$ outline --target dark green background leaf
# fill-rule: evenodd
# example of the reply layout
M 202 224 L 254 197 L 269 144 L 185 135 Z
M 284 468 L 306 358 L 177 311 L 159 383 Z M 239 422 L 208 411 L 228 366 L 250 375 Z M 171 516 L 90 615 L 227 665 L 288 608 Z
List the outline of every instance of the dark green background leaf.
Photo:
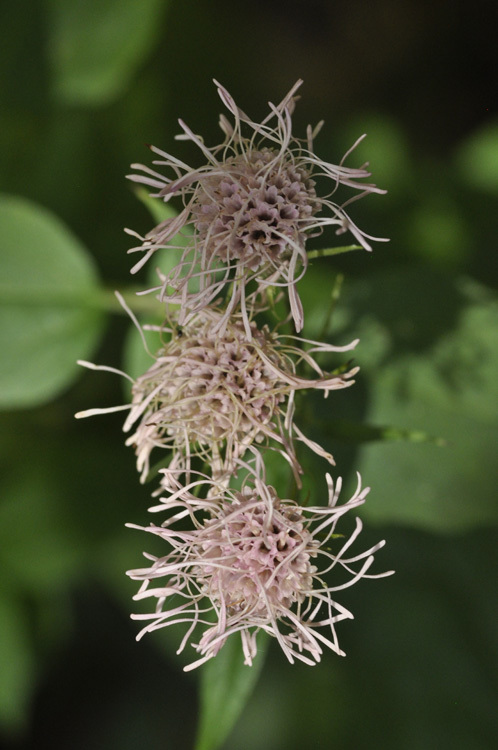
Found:
M 51 36 L 49 48 L 54 79 L 55 94 L 62 101 L 72 104 L 99 105 L 113 99 L 125 90 L 131 78 L 157 42 L 159 24 L 168 0 L 72 0 L 49 0 L 52 19 Z

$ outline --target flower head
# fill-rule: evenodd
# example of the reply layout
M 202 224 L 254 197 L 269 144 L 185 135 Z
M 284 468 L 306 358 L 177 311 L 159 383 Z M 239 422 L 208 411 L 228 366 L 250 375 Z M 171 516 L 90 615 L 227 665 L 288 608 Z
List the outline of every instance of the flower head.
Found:
M 131 165 L 137 172 L 129 178 L 158 190 L 156 195 L 166 201 L 175 196 L 182 197 L 183 209 L 177 217 L 164 221 L 143 238 L 129 231 L 143 242 L 129 252 L 142 252 L 142 257 L 131 271 L 137 271 L 160 247 L 168 247 L 177 233 L 190 226 L 194 231 L 178 265 L 161 279 L 161 297 L 182 305 L 180 324 L 187 322 L 190 316 L 210 304 L 230 281 L 231 299 L 226 311 L 228 316 L 239 303 L 243 309 L 249 282 L 254 281 L 258 286 L 272 285 L 286 287 L 297 331 L 303 327 L 303 311 L 295 286 L 307 267 L 306 242 L 308 238 L 319 235 L 325 225 L 334 225 L 338 234 L 350 230 L 356 239 L 369 251 L 368 236 L 356 227 L 344 210 L 346 203 L 370 192 L 384 193 L 374 185 L 361 181 L 371 175 L 364 167 L 353 169 L 324 162 L 313 153 L 313 140 L 321 126 L 308 130 L 306 139 L 297 139 L 292 134 L 292 114 L 297 97 L 295 93 L 303 81 L 298 81 L 278 106 L 270 104 L 270 114 L 260 123 L 256 123 L 240 110 L 224 87 L 216 83 L 221 100 L 233 117 L 233 124 L 223 114 L 219 122 L 225 138 L 220 145 L 209 148 L 180 119 L 183 135 L 178 137 L 193 141 L 203 153 L 207 163 L 197 170 L 155 147 L 150 147 L 160 158 L 152 163 L 167 170 L 167 175 L 143 165 Z M 340 184 L 362 192 L 342 205 L 332 202 L 331 198 Z M 317 176 L 328 177 L 333 184 L 328 195 L 319 198 L 315 190 Z
M 188 480 L 193 458 L 197 457 L 210 466 L 214 480 L 227 482 L 236 469 L 237 461 L 255 444 L 277 450 L 291 466 L 298 484 L 301 470 L 295 454 L 294 440 L 302 442 L 333 465 L 333 456 L 314 441 L 306 437 L 294 422 L 294 400 L 297 390 L 318 389 L 328 396 L 329 391 L 352 386 L 359 368 L 348 364 L 336 373 L 325 373 L 312 355 L 320 353 L 348 352 L 355 348 L 358 339 L 342 347 L 281 334 L 270 330 L 266 324 L 260 328 L 251 315 L 247 322 L 252 333 L 249 340 L 245 333 L 245 325 L 240 314 L 233 314 L 220 329 L 224 311 L 213 306 L 194 315 L 186 326 L 179 327 L 175 316 L 168 326 L 143 326 L 159 333 L 163 344 L 154 357 L 154 363 L 144 374 L 135 379 L 117 369 L 80 360 L 79 364 L 94 370 L 102 370 L 120 374 L 132 383 L 132 403 L 104 408 L 95 408 L 76 413 L 77 418 L 125 410 L 130 411 L 122 427 L 125 432 L 135 429 L 125 443 L 135 447 L 141 480 L 145 481 L 149 473 L 151 452 L 156 448 L 171 449 L 171 456 L 162 481 L 163 488 L 172 488 L 171 480 L 184 473 Z M 143 337 L 142 328 L 119 294 L 119 298 Z M 315 372 L 318 377 L 310 378 L 298 374 L 303 366 Z
M 266 327 L 258 328 L 254 320 L 250 321 L 251 339 L 247 340 L 241 316 L 231 316 L 220 333 L 220 321 L 224 313 L 216 308 L 210 308 L 195 314 L 184 327 L 160 328 L 162 336 L 169 331 L 170 339 L 157 353 L 153 364 L 146 373 L 135 380 L 132 387 L 133 399 L 124 428 L 126 432 L 135 424 L 135 432 L 127 440 L 127 445 L 134 445 L 137 453 L 137 466 L 144 480 L 148 473 L 150 454 L 155 447 L 173 449 L 171 471 L 176 473 L 179 468 L 188 474 L 192 457 L 198 456 L 211 466 L 214 479 L 229 477 L 234 471 L 235 463 L 252 444 L 273 443 L 293 467 L 296 479 L 300 471 L 293 448 L 294 435 L 332 463 L 332 457 L 315 443 L 307 439 L 293 423 L 293 404 L 295 391 L 313 387 L 326 393 L 352 385 L 358 367 L 349 368 L 338 375 L 324 373 L 311 355 L 315 352 L 350 351 L 357 342 L 341 347 L 307 341 L 301 342 L 308 350 L 298 348 L 290 337 L 280 336 Z M 308 365 L 319 375 L 314 380 L 297 375 L 301 362 Z
M 328 474 L 329 500 L 327 507 L 301 507 L 290 500 L 283 500 L 257 476 L 239 492 L 224 489 L 204 520 L 199 521 L 192 512 L 192 497 L 188 489 L 180 490 L 153 510 L 186 508 L 160 527 L 152 525 L 143 529 L 164 539 L 171 548 L 165 557 L 146 556 L 153 562 L 148 568 L 129 571 L 130 578 L 144 582 L 134 599 L 156 598 L 158 603 L 154 613 L 132 616 L 147 623 L 139 635 L 179 622 L 190 624 L 179 650 L 195 635 L 200 639 L 192 645 L 201 657 L 186 669 L 191 669 L 216 655 L 230 636 L 240 632 L 245 663 L 250 665 L 257 651 L 257 633 L 261 630 L 276 637 L 290 663 L 297 659 L 311 665 L 320 661 L 323 644 L 342 656 L 335 630 L 335 622 L 354 616 L 332 598 L 333 592 L 352 585 L 362 577 L 379 577 L 366 574 L 383 542 L 364 552 L 351 556 L 349 548 L 361 531 L 361 521 L 357 518 L 355 530 L 348 539 L 334 533 L 340 516 L 362 504 L 368 491 L 359 485 L 353 497 L 345 505 L 337 506 L 341 480 L 335 488 Z M 180 532 L 173 528 L 178 519 L 188 513 L 194 521 L 194 529 Z M 332 570 L 339 579 L 331 586 L 326 579 Z

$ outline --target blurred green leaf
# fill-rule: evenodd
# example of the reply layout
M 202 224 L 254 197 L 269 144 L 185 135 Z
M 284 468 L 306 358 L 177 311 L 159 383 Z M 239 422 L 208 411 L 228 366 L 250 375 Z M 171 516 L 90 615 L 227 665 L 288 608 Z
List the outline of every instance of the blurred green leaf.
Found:
M 154 356 L 161 345 L 161 339 L 159 333 L 152 331 L 145 331 L 144 334 L 149 351 L 144 346 L 143 340 L 135 326 L 131 325 L 125 339 L 123 355 L 123 368 L 126 373 L 132 377 L 136 378 L 144 374 L 152 365 L 155 361 Z M 129 393 L 130 384 L 128 380 L 123 383 L 127 393 Z M 154 322 L 159 325 L 162 321 L 159 318 Z
M 0 726 L 11 733 L 18 731 L 22 728 L 28 717 L 31 695 L 34 688 L 34 679 L 36 668 L 28 618 L 28 614 L 17 599 L 2 595 L 0 599 L 0 663 L 2 667 L 0 671 Z
M 163 274 L 168 274 L 180 261 L 183 250 L 189 241 L 192 234 L 192 229 L 191 225 L 187 225 L 181 232 L 172 238 L 168 243 L 168 247 L 161 248 L 157 250 L 147 264 L 147 281 L 151 286 L 155 286 L 159 283 L 156 270 L 158 267 Z M 178 213 L 172 205 L 161 200 L 156 197 L 151 197 L 146 189 L 142 187 L 138 187 L 135 191 L 136 196 L 145 206 L 156 223 L 159 224 L 178 215 Z
M 150 353 L 144 348 L 142 339 L 136 327 L 132 325 L 126 338 L 123 358 L 124 370 L 134 378 L 141 375 L 150 368 L 154 360 L 150 354 L 155 355 L 162 345 L 160 335 L 156 332 L 143 331 L 145 336 Z M 182 251 L 189 239 L 190 227 L 186 227 L 185 233 L 179 234 L 172 238 L 170 242 L 171 247 L 160 248 L 147 263 L 146 283 L 152 287 L 159 285 L 156 269 L 159 268 L 162 273 L 168 274 L 180 260 Z M 159 223 L 176 216 L 178 212 L 169 204 L 150 196 L 146 189 L 140 187 L 135 191 L 138 199 L 144 204 L 155 221 Z M 140 295 L 138 301 L 149 300 L 151 304 L 151 309 L 139 317 L 142 324 L 159 325 L 163 323 L 165 314 L 164 305 L 157 300 L 155 295 L 152 291 L 149 295 Z M 134 304 L 133 299 L 126 297 L 130 307 L 137 315 L 142 312 Z M 156 314 L 151 311 L 155 302 Z
M 353 359 L 361 368 L 353 388 L 341 396 L 334 412 L 312 411 L 319 418 L 310 420 L 317 432 L 303 430 L 322 443 L 366 441 L 354 463 L 373 490 L 363 514 L 379 522 L 395 522 L 443 531 L 464 530 L 498 520 L 496 484 L 498 478 L 494 455 L 498 437 L 498 302 L 488 289 L 468 279 L 408 268 L 377 272 L 365 280 L 346 279 L 340 300 L 332 313 L 330 339 L 335 344 L 343 344 L 357 336 L 360 340 Z M 319 337 L 329 312 L 313 300 L 330 296 L 331 276 L 317 274 L 311 267 L 299 288 L 306 312 L 304 333 L 311 338 Z M 357 403 L 363 403 L 360 413 L 353 413 Z M 345 412 L 341 405 L 349 403 L 350 413 Z M 392 425 L 386 433 L 382 425 Z
M 244 665 L 241 645 L 239 639 L 235 636 L 229 638 L 217 656 L 201 667 L 202 671 L 201 678 L 200 715 L 198 733 L 195 750 L 215 750 L 221 746 L 240 715 L 255 685 L 261 671 L 266 656 L 267 640 L 264 633 L 258 633 L 258 653 L 251 667 Z
M 0 260 L 0 349 L 2 353 L 0 368 L 0 408 L 15 408 L 33 406 L 49 400 L 70 384 L 78 371 L 76 360 L 88 356 L 96 345 L 102 328 L 102 315 L 94 306 L 99 291 L 97 274 L 90 257 L 80 243 L 56 217 L 40 207 L 20 198 L 1 196 L 0 201 L 0 230 L 3 240 L 2 254 Z
M 370 444 L 362 449 L 359 468 L 366 482 L 374 487 L 372 498 L 365 506 L 365 515 L 382 522 L 398 522 L 445 531 L 464 530 L 498 520 L 498 504 L 496 500 L 497 470 L 495 456 L 498 432 L 498 305 L 482 288 L 460 282 L 459 287 L 468 300 L 456 318 L 454 327 L 438 338 L 422 353 L 402 354 L 379 366 L 369 362 L 370 404 L 366 419 L 372 423 L 394 422 L 402 428 L 425 431 L 446 439 L 447 446 L 403 444 Z M 438 301 L 426 299 L 425 304 L 437 316 Z
M 381 187 L 389 190 L 391 199 L 401 194 L 405 185 L 409 184 L 413 174 L 413 165 L 408 141 L 401 125 L 384 113 L 380 114 L 362 112 L 361 117 L 350 122 L 347 127 L 347 142 L 353 144 L 360 134 L 365 132 L 368 136 L 360 142 L 347 161 L 348 166 L 357 166 L 365 162 L 373 174 L 371 180 Z M 378 201 L 377 206 L 382 210 L 382 201 Z
M 472 187 L 496 193 L 498 189 L 498 122 L 494 121 L 485 125 L 472 134 L 459 148 L 456 154 L 456 165 L 463 181 Z
M 9 464 L 3 466 L 1 489 L 2 502 L 0 506 L 0 566 L 3 578 L 16 581 L 24 589 L 37 596 L 57 590 L 69 583 L 80 568 L 87 552 L 78 536 L 78 528 L 71 518 L 72 508 L 66 497 L 62 496 L 56 474 L 53 469 L 57 457 L 49 453 L 45 443 L 43 455 L 30 457 L 29 471 L 23 471 L 25 462 L 10 456 Z M 24 444 L 33 452 L 33 441 L 25 439 Z
M 147 209 L 153 219 L 158 223 L 162 222 L 177 215 L 178 213 L 169 202 L 165 202 L 160 198 L 151 196 L 146 188 L 142 186 L 139 186 L 135 188 L 134 192 L 136 196 L 143 204 Z M 177 242 L 178 238 L 171 242 Z
M 54 79 L 54 90 L 58 99 L 71 104 L 94 105 L 105 104 L 123 93 L 138 68 L 152 51 L 161 31 L 161 17 L 168 0 L 70 0 L 49 0 L 49 8 L 51 12 L 50 35 L 48 46 Z
M 440 433 L 448 439 L 447 447 L 438 447 L 430 444 L 396 443 L 372 443 L 362 449 L 358 468 L 366 483 L 373 486 L 372 497 L 365 506 L 365 515 L 379 522 L 396 522 L 446 532 L 455 532 L 498 521 L 498 509 L 496 499 L 497 474 L 495 456 L 498 439 L 498 427 L 467 416 L 458 409 L 447 410 L 444 405 L 447 395 L 444 388 L 440 388 L 441 404 L 431 397 L 435 395 L 434 384 L 428 379 L 424 364 L 413 359 L 390 367 L 378 377 L 373 389 L 368 419 L 396 417 L 399 422 L 422 426 L 426 429 Z
M 414 208 L 406 223 L 406 241 L 414 256 L 419 256 L 432 265 L 438 265 L 448 269 L 457 269 L 463 266 L 469 255 L 472 244 L 472 230 L 462 212 L 460 207 L 445 195 L 435 194 L 431 195 L 427 194 L 423 204 Z

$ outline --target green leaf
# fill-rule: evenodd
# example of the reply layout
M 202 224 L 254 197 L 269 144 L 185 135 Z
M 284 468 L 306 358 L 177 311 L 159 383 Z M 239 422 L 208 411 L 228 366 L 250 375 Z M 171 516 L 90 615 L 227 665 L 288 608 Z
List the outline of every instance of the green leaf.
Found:
M 145 331 L 144 335 L 149 351 L 144 347 L 143 341 L 135 326 L 131 325 L 125 339 L 123 357 L 123 370 L 134 379 L 142 375 L 154 364 L 155 360 L 154 356 L 161 347 L 161 339 L 160 334 L 154 331 Z M 158 316 L 156 320 L 152 318 L 148 318 L 149 321 L 159 325 L 162 321 Z M 123 384 L 127 392 L 129 392 L 129 382 L 127 381 Z
M 472 240 L 471 229 L 459 205 L 447 196 L 441 194 L 435 190 L 433 195 L 427 195 L 426 201 L 420 206 L 413 207 L 410 217 L 406 222 L 406 244 L 415 257 L 419 256 L 432 265 L 448 269 L 456 269 L 463 267 L 465 262 L 469 260 L 472 249 Z
M 131 326 L 126 338 L 123 361 L 125 371 L 132 377 L 138 377 L 151 367 L 154 361 L 150 354 L 155 355 L 162 345 L 161 336 L 156 332 L 143 331 L 150 353 L 146 350 L 136 326 Z M 187 244 L 191 231 L 188 226 L 184 232 L 173 237 L 170 242 L 171 247 L 161 248 L 156 252 L 147 265 L 147 272 L 146 277 L 148 285 L 152 287 L 159 284 L 156 269 L 160 268 L 161 272 L 165 274 L 169 273 L 181 259 L 182 249 Z M 152 293 L 133 297 L 127 295 L 126 300 L 133 312 L 139 316 L 142 324 L 160 325 L 164 323 L 165 311 L 164 305 L 156 299 L 156 295 Z M 171 205 L 149 195 L 146 189 L 140 187 L 135 190 L 137 197 L 146 207 L 156 222 L 161 222 L 176 216 L 177 212 Z M 148 309 L 145 309 L 145 302 L 149 302 Z
M 463 144 L 459 149 L 456 155 L 456 165 L 462 178 L 469 186 L 493 193 L 498 192 L 498 121 L 493 121 L 474 132 Z
M 36 669 L 33 645 L 30 634 L 30 627 L 28 611 L 23 609 L 19 601 L 13 597 L 3 595 L 0 599 L 0 662 L 2 666 L 0 673 L 0 726 L 11 733 L 22 730 L 27 722 Z
M 171 204 L 160 198 L 151 196 L 146 188 L 142 186 L 139 186 L 135 188 L 134 192 L 136 196 L 143 204 L 147 209 L 153 219 L 158 223 L 160 223 L 168 219 L 175 217 L 178 213 L 172 206 Z M 177 236 L 172 242 L 177 242 L 178 238 Z
M 53 454 L 53 446 L 47 446 L 47 440 L 43 446 L 43 453 L 35 455 L 33 445 L 36 441 L 24 435 L 23 446 L 30 456 L 28 472 L 26 469 L 26 461 L 7 452 L 8 457 L 2 463 L 0 518 L 0 565 L 3 579 L 15 581 L 23 590 L 28 590 L 37 596 L 52 592 L 66 585 L 80 569 L 85 552 L 78 535 L 79 528 L 71 519 L 72 508 L 66 497 L 62 495 L 54 469 L 57 459 Z
M 94 105 L 105 104 L 123 93 L 137 70 L 154 48 L 161 30 L 161 16 L 167 4 L 165 0 L 72 0 L 50 0 L 51 22 L 48 27 L 50 32 L 48 47 L 53 74 L 55 94 L 62 102 L 73 104 Z
M 365 515 L 381 523 L 396 522 L 448 532 L 460 531 L 498 521 L 496 451 L 498 433 L 498 305 L 486 290 L 473 283 L 457 281 L 455 286 L 462 298 L 462 306 L 453 312 L 452 327 L 434 337 L 434 328 L 426 333 L 426 345 L 418 348 L 385 357 L 389 347 L 379 348 L 376 362 L 373 349 L 363 375 L 370 385 L 369 408 L 365 420 L 375 424 L 391 423 L 409 431 L 420 430 L 446 439 L 445 448 L 428 443 L 371 443 L 361 449 L 359 469 L 366 483 L 372 486 L 372 494 L 364 508 Z M 441 323 L 439 312 L 440 298 L 426 296 L 421 313 L 414 312 L 407 332 L 415 341 L 421 329 L 420 323 L 432 314 Z M 404 315 L 399 314 L 387 328 L 385 335 L 401 321 Z M 398 279 L 400 288 L 409 289 L 401 272 Z M 358 333 L 362 336 L 362 321 L 358 322 Z M 360 349 L 358 361 L 362 363 Z
M 203 666 L 201 675 L 200 716 L 197 740 L 194 750 L 215 750 L 222 745 L 241 713 L 255 685 L 263 666 L 267 644 L 265 634 L 258 633 L 258 653 L 251 667 L 244 665 L 240 640 L 235 636 L 229 637 L 226 643 L 216 657 Z
M 447 438 L 447 446 L 439 447 L 427 443 L 418 445 L 411 443 L 372 443 L 362 449 L 358 468 L 366 483 L 372 486 L 372 494 L 364 507 L 365 516 L 382 523 L 400 523 L 445 532 L 458 532 L 498 521 L 498 510 L 496 500 L 496 466 L 495 447 L 498 442 L 498 428 L 467 416 L 458 410 L 447 411 L 444 406 L 432 401 L 426 393 L 431 384 L 423 381 L 423 375 L 415 359 L 392 367 L 381 375 L 373 388 L 372 403 L 368 418 L 391 417 L 411 425 L 423 425 L 425 429 L 440 433 Z
M 380 187 L 388 189 L 393 200 L 402 195 L 406 196 L 406 187 L 413 178 L 414 166 L 412 162 L 406 130 L 401 124 L 391 119 L 384 113 L 380 115 L 373 112 L 362 112 L 360 117 L 354 119 L 347 124 L 347 144 L 353 144 L 360 134 L 365 132 L 368 136 L 360 142 L 347 160 L 348 166 L 356 166 L 367 163 L 372 175 L 371 180 Z M 382 201 L 378 201 L 377 206 L 381 211 Z
M 168 274 L 180 261 L 183 250 L 189 242 L 192 235 L 192 229 L 191 225 L 187 225 L 180 233 L 176 235 L 168 242 L 168 246 L 160 249 L 156 252 L 147 264 L 147 281 L 152 286 L 158 285 L 158 279 L 156 269 L 159 268 L 163 274 Z M 175 217 L 178 213 L 171 205 L 155 197 L 151 197 L 146 189 L 142 187 L 138 187 L 135 191 L 136 196 L 145 206 L 157 224 Z
M 0 257 L 0 350 L 2 354 L 0 366 L 0 408 L 30 407 L 48 401 L 69 385 L 79 371 L 76 360 L 90 355 L 98 340 L 102 326 L 102 314 L 94 307 L 99 291 L 97 275 L 90 257 L 82 245 L 53 214 L 23 199 L 0 195 L 0 230 L 3 240 L 2 253 Z

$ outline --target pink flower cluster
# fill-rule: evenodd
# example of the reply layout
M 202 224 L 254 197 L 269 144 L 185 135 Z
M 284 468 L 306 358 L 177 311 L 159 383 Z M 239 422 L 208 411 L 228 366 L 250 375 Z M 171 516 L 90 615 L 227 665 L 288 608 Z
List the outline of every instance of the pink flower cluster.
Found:
M 112 409 L 91 409 L 76 416 L 127 409 L 124 431 L 132 433 L 125 442 L 134 447 L 142 482 L 151 475 L 151 453 L 163 452 L 157 503 L 150 511 L 166 513 L 166 521 L 142 529 L 164 540 L 166 551 L 162 556 L 147 555 L 148 567 L 129 571 L 128 575 L 142 584 L 135 600 L 154 599 L 153 613 L 132 615 L 145 623 L 140 634 L 181 622 L 186 629 L 178 652 L 189 642 L 199 655 L 188 670 L 215 656 L 230 636 L 240 634 L 245 664 L 251 664 L 257 650 L 257 634 L 263 631 L 275 637 L 289 661 L 319 662 L 324 645 L 341 655 L 334 624 L 353 615 L 334 599 L 335 592 L 361 579 L 380 576 L 367 573 L 382 542 L 359 554 L 351 549 L 362 528 L 358 518 L 349 537 L 335 531 L 340 517 L 362 505 L 369 490 L 360 486 L 347 502 L 338 504 L 341 482 L 326 474 L 328 503 L 312 507 L 285 498 L 268 482 L 269 458 L 277 456 L 290 468 L 297 491 L 302 486 L 298 449 L 302 444 L 334 466 L 331 453 L 304 434 L 294 420 L 295 396 L 298 390 L 319 389 L 326 397 L 330 391 L 351 386 L 358 368 L 349 366 L 327 373 L 318 362 L 317 356 L 352 350 L 357 340 L 341 348 L 280 332 L 293 324 L 298 333 L 303 327 L 304 313 L 296 285 L 307 269 L 306 239 L 319 235 L 325 225 L 334 225 L 338 234 L 349 230 L 363 247 L 370 251 L 369 237 L 356 226 L 344 209 L 351 200 L 373 192 L 384 192 L 363 180 L 370 176 L 364 167 L 354 169 L 321 161 L 313 152 L 313 140 L 320 128 L 308 129 L 305 141 L 292 136 L 292 115 L 300 80 L 260 124 L 253 121 L 237 107 L 229 93 L 217 83 L 218 92 L 232 119 L 219 118 L 225 140 L 211 149 L 182 122 L 183 138 L 193 141 L 205 157 L 205 166 L 195 169 L 154 147 L 154 168 L 136 164 L 131 179 L 152 188 L 159 200 L 181 199 L 180 212 L 140 238 L 140 245 L 130 250 L 141 254 L 131 273 L 141 268 L 161 248 L 182 248 L 179 262 L 167 273 L 158 270 L 158 285 L 149 291 L 156 294 L 163 311 L 164 323 L 147 327 L 157 333 L 159 344 L 152 366 L 132 383 L 132 402 Z M 342 205 L 331 200 L 340 185 L 360 192 Z M 332 183 L 328 196 L 318 196 L 316 179 L 325 177 Z M 287 303 L 289 314 L 272 323 Z M 118 371 L 82 362 L 90 368 Z

